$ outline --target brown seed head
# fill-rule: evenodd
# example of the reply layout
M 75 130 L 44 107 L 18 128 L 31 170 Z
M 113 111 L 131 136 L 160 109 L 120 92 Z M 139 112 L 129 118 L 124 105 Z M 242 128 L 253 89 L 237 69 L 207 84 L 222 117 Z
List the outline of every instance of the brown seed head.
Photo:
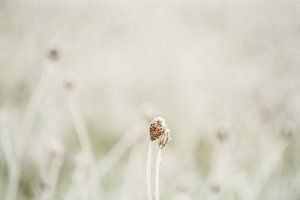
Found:
M 160 117 L 155 117 L 157 118 L 154 118 L 150 124 L 149 130 L 151 142 L 152 141 L 159 139 L 160 139 L 161 135 L 163 135 L 165 133 L 166 129 L 166 124 L 164 119 Z

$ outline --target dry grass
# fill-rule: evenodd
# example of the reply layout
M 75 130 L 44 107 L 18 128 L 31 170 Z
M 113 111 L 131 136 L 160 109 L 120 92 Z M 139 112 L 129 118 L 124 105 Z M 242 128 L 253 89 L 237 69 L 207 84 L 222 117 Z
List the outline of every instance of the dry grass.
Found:
M 299 142 L 300 110 L 299 32 L 300 4 L 296 2 L 179 2 L 175 3 L 151 2 L 144 3 L 130 2 L 4 2 L 0 3 L 0 145 L 0 199 L 10 200 L 49 199 L 91 200 L 98 199 L 112 200 L 146 199 L 147 194 L 155 199 L 185 200 L 189 199 L 258 200 L 262 199 L 295 200 L 300 198 L 300 173 Z M 165 122 L 158 120 L 152 122 L 149 135 L 149 124 L 154 117 L 162 115 L 167 119 L 173 138 L 170 143 L 170 134 Z M 147 153 L 148 141 L 154 147 Z M 159 154 L 155 161 L 147 158 Z M 144 176 L 146 164 L 148 175 Z

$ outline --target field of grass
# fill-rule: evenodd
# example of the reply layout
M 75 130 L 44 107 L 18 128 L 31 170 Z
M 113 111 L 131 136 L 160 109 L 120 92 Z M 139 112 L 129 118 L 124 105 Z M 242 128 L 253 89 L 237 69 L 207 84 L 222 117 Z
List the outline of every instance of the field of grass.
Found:
M 40 1 L 18 2 L 0 1 L 0 199 L 7 200 L 158 200 L 158 192 L 161 200 L 300 200 L 300 37 L 300 2 L 241 2 L 237 1 L 191 2 L 130 2 Z M 150 143 L 149 124 L 158 115 L 165 119 L 173 139 L 167 142 L 167 135 L 160 136 L 161 150 L 156 140 Z M 150 163 L 149 154 L 153 159 Z M 158 162 L 154 160 L 157 154 Z

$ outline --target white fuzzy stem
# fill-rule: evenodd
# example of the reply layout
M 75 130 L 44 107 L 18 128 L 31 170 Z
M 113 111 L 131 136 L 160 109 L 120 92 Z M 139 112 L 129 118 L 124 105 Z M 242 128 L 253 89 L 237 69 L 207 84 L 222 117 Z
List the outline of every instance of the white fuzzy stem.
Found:
M 99 176 L 98 170 L 96 170 L 96 160 L 95 156 L 93 152 L 91 143 L 86 125 L 81 113 L 80 104 L 79 105 L 77 94 L 74 94 L 75 91 L 69 91 L 68 96 L 68 100 L 71 114 L 76 131 L 77 134 L 79 139 L 80 145 L 82 149 L 82 152 L 84 152 L 88 159 L 91 163 L 92 167 L 92 173 L 94 173 L 94 177 L 91 177 L 91 182 L 92 182 L 90 187 L 93 192 L 91 195 L 96 198 L 91 198 L 94 199 L 100 199 L 98 198 L 102 196 L 101 190 L 100 192 L 99 187 L 100 183 L 98 178 Z
M 83 151 L 86 152 L 93 160 L 94 156 L 92 150 L 92 146 L 88 135 L 88 131 L 85 124 L 84 120 L 81 113 L 81 110 L 77 101 L 77 96 L 75 96 L 71 90 L 68 94 L 68 98 L 71 114 L 76 131 L 77 134 L 80 142 L 80 145 Z
M 32 131 L 31 131 L 34 124 L 34 122 L 36 115 L 39 111 L 39 108 L 50 83 L 51 83 L 52 73 L 53 66 L 49 65 L 45 65 L 41 76 L 33 93 L 26 109 L 24 117 L 21 126 L 22 135 L 21 133 L 19 141 L 21 142 L 18 146 L 19 148 L 17 152 L 17 156 L 18 162 L 22 157 L 23 155 L 26 150 L 26 146 L 28 141 L 28 139 Z
M 157 156 L 156 159 L 155 174 L 155 200 L 159 200 L 159 181 L 160 171 L 161 155 L 161 148 L 158 148 Z
M 63 159 L 64 155 L 62 153 L 62 155 L 58 157 L 56 156 L 50 165 L 50 169 L 48 172 L 48 174 L 45 181 L 46 181 L 48 188 L 42 192 L 41 197 L 38 199 L 43 200 L 49 200 L 53 199 L 54 194 L 55 190 L 55 187 L 57 184 L 61 169 L 63 163 Z
M 152 185 L 151 180 L 152 176 L 151 178 L 152 159 L 152 143 L 150 140 L 148 147 L 147 161 L 146 170 L 146 177 L 147 193 L 147 200 L 152 200 Z

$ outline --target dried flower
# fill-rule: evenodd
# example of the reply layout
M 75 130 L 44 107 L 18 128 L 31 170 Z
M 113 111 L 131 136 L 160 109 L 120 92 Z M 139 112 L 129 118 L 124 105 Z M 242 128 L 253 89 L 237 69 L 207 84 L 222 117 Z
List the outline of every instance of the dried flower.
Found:
M 159 139 L 159 147 L 162 148 L 166 145 L 171 138 L 170 134 L 170 130 L 167 127 L 167 125 L 165 121 L 162 117 L 155 117 L 150 124 L 149 131 L 151 141 L 154 141 Z
M 151 122 L 149 128 L 150 140 L 148 150 L 147 161 L 146 172 L 147 194 L 147 198 L 148 200 L 152 200 L 152 192 L 151 175 L 151 171 L 152 161 L 151 157 L 152 153 L 152 142 L 156 140 L 159 140 L 159 147 L 157 153 L 156 161 L 155 166 L 155 182 L 154 186 L 155 192 L 155 200 L 159 200 L 159 185 L 160 167 L 162 148 L 165 147 L 169 140 L 171 139 L 170 132 L 165 121 L 162 117 L 155 117 Z
M 152 141 L 159 139 L 161 135 L 163 135 L 166 130 L 166 124 L 164 119 L 160 117 L 155 117 L 157 118 L 154 118 L 150 124 L 149 130 L 151 142 Z

